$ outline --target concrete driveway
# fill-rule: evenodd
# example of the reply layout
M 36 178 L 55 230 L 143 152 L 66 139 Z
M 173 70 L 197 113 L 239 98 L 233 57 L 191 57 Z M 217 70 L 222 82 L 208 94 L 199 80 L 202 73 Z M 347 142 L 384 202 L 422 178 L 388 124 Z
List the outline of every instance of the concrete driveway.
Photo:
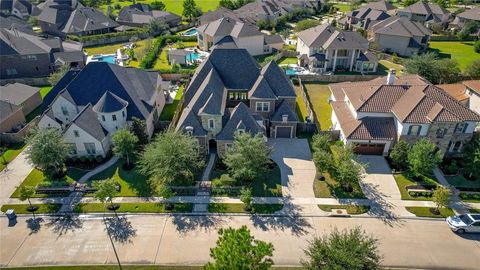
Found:
M 312 156 L 308 142 L 306 139 L 268 139 L 268 145 L 273 148 L 271 158 L 277 163 L 281 171 L 283 191 L 283 196 L 287 197 L 306 198 L 314 198 L 313 187 L 313 182 L 315 178 L 316 172 L 315 166 L 312 160 Z
M 401 195 L 390 168 L 386 160 L 383 156 L 363 155 L 359 155 L 359 161 L 364 164 L 366 164 L 365 169 L 365 174 L 360 184 L 364 193 L 368 199 L 372 200 L 373 204 L 372 210 L 369 213 L 387 218 L 394 218 L 397 216 L 415 216 L 408 212 L 403 205 L 397 205 L 396 202 L 401 202 Z

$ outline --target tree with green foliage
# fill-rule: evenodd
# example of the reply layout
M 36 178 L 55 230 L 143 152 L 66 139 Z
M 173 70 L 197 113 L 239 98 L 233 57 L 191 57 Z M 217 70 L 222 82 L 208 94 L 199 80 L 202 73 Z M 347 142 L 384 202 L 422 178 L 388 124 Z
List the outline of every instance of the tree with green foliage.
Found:
M 35 220 L 35 215 L 34 213 L 36 209 L 35 209 L 30 200 L 32 198 L 36 191 L 35 187 L 23 185 L 20 188 L 20 194 L 19 198 L 22 202 L 23 201 L 27 200 L 29 204 L 29 208 L 30 208 L 34 218 Z
M 475 179 L 476 181 L 480 181 L 480 134 L 475 133 L 471 141 L 464 145 L 462 150 L 463 154 L 463 160 L 465 164 L 463 171 L 466 177 L 470 179 Z
M 144 29 L 151 35 L 156 35 L 164 33 L 167 29 L 169 29 L 168 25 L 164 22 L 160 21 L 161 20 L 152 19 L 149 23 L 144 26 Z
M 234 4 L 232 0 L 220 0 L 219 3 L 219 7 L 222 7 L 227 8 L 233 10 L 234 8 Z
M 63 65 L 62 67 L 51 74 L 50 75 L 48 78 L 48 82 L 53 86 L 57 84 L 70 69 L 70 66 L 68 65 Z
M 106 180 L 102 180 L 94 181 L 92 184 L 93 188 L 97 190 L 93 194 L 94 197 L 103 203 L 106 203 L 108 200 L 112 206 L 113 204 L 113 198 L 117 193 L 116 183 L 114 179 L 104 179 Z
M 65 142 L 62 135 L 59 130 L 53 128 L 47 129 L 37 128 L 28 136 L 27 141 L 28 146 L 26 149 L 27 158 L 37 167 L 50 176 L 60 175 L 64 169 L 64 164 L 72 150 L 70 145 Z
M 177 185 L 188 185 L 193 183 L 194 179 L 194 172 L 203 166 L 199 155 L 197 139 L 189 135 L 182 133 L 168 130 L 162 133 L 158 134 L 152 142 L 146 146 L 144 151 L 139 160 L 140 172 L 146 175 L 159 186 L 164 185 L 168 186 Z
M 234 136 L 234 142 L 232 148 L 228 149 L 225 155 L 224 162 L 227 167 L 229 172 L 232 177 L 238 180 L 246 180 L 251 181 L 255 179 L 259 174 L 265 170 L 270 163 L 270 150 L 261 134 L 257 134 L 254 136 L 247 132 L 239 133 L 241 132 L 236 132 Z
M 452 83 L 458 81 L 460 77 L 460 69 L 458 65 L 458 62 L 452 59 L 438 59 L 436 53 L 428 52 L 420 55 L 416 55 L 407 60 L 405 64 L 405 72 L 412 74 L 417 74 L 426 79 L 434 84 L 447 83 Z
M 480 59 L 475 59 L 470 62 L 470 64 L 469 62 L 465 68 L 464 73 L 467 76 L 472 79 L 480 79 Z
M 121 157 L 126 159 L 126 163 L 127 167 L 130 166 L 130 157 L 133 156 L 138 143 L 138 139 L 135 134 L 126 128 L 122 128 L 124 129 L 117 130 L 112 137 L 112 141 L 113 147 L 112 149 L 115 154 Z
M 298 22 L 295 26 L 295 31 L 298 32 L 314 27 L 320 25 L 320 21 L 311 19 L 306 19 Z
M 378 240 L 369 235 L 356 226 L 354 229 L 339 231 L 335 228 L 333 232 L 322 237 L 316 237 L 309 245 L 305 251 L 307 259 L 301 261 L 305 268 L 309 270 L 333 270 L 340 269 L 359 270 L 370 269 L 368 270 L 382 269 L 380 264 L 382 259 L 378 249 Z
M 329 143 L 331 139 L 327 132 L 322 134 L 315 134 L 312 138 L 313 160 L 317 168 L 320 173 L 324 173 L 330 169 L 332 165 L 332 161 L 333 157 L 330 150 Z
M 150 5 L 153 10 L 157 10 L 164 11 L 166 8 L 165 4 L 161 1 L 155 0 L 157 1 L 153 1 Z
M 450 7 L 453 3 L 453 5 L 456 4 L 456 3 L 452 1 L 454 0 L 434 0 L 435 3 L 441 7 L 446 8 Z
M 252 208 L 252 189 L 243 187 L 240 192 L 240 199 L 244 204 L 245 210 L 250 211 Z
M 201 15 L 202 13 L 201 9 L 198 7 L 197 6 L 195 0 L 184 0 L 183 3 L 183 16 L 187 18 L 190 21 L 192 21 L 194 17 L 195 18 Z
M 132 117 L 132 124 L 131 129 L 132 131 L 138 139 L 138 143 L 141 145 L 144 145 L 148 143 L 148 135 L 146 132 L 146 125 L 145 121 L 136 117 Z
M 467 40 L 470 36 L 471 35 L 477 33 L 480 29 L 480 22 L 472 20 L 470 20 L 466 22 L 461 30 L 458 34 L 459 39 L 462 40 Z
M 218 232 L 219 238 L 216 242 L 216 247 L 210 249 L 210 255 L 213 260 L 205 265 L 204 269 L 209 270 L 238 269 L 250 269 L 265 270 L 270 269 L 273 264 L 272 256 L 274 248 L 272 244 L 263 241 L 257 240 L 251 235 L 250 231 L 245 225 L 238 229 L 230 228 L 221 228 Z
M 357 161 L 353 150 L 355 146 L 353 144 L 349 144 L 343 147 L 337 146 L 334 147 L 337 154 L 333 155 L 334 159 L 335 177 L 340 183 L 342 187 L 345 191 L 353 191 L 352 185 L 360 180 L 362 176 L 362 165 Z
M 478 41 L 475 41 L 474 46 L 474 50 L 475 52 L 480 54 L 480 41 L 476 40 Z
M 389 156 L 392 161 L 395 168 L 399 170 L 404 170 L 408 168 L 408 154 L 410 150 L 410 146 L 407 141 L 401 140 L 395 144 L 390 153 Z
M 441 208 L 446 208 L 449 206 L 451 199 L 451 193 L 449 189 L 445 187 L 441 186 L 438 186 L 434 191 L 432 197 L 432 201 L 435 203 L 437 212 L 438 214 Z
M 430 174 L 435 167 L 442 161 L 442 157 L 436 146 L 430 140 L 426 138 L 422 138 L 413 145 L 408 153 L 408 159 L 409 167 L 413 174 L 417 177 L 419 177 Z
M 403 2 L 403 6 L 406 7 L 407 7 L 414 4 L 420 0 L 404 0 Z

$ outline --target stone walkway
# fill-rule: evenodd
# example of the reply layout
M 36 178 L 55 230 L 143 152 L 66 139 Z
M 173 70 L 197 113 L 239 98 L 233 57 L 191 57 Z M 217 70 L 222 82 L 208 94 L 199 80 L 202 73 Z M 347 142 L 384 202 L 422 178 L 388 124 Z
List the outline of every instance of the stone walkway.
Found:
M 216 153 L 210 153 L 209 158 L 207 165 L 204 170 L 201 181 L 198 184 L 198 188 L 196 193 L 196 197 L 198 197 L 200 202 L 194 203 L 193 212 L 196 213 L 208 213 L 208 203 L 203 203 L 210 197 L 211 191 L 211 185 L 210 176 L 215 164 L 216 157 Z

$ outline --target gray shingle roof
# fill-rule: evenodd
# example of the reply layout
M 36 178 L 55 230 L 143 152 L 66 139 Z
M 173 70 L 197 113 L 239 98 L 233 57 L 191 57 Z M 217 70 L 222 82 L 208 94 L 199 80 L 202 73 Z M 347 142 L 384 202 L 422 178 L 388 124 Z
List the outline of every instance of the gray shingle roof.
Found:
M 128 102 L 109 91 L 106 91 L 105 93 L 98 101 L 93 107 L 94 112 L 106 113 L 110 113 L 119 111 L 128 106 Z
M 68 20 L 62 30 L 62 32 L 67 33 L 75 33 L 87 31 L 91 31 L 110 28 L 114 28 L 120 25 L 96 9 L 84 7 L 75 9 L 70 15 Z
M 351 49 L 355 48 L 362 49 L 368 49 L 368 41 L 359 34 L 360 33 L 340 30 L 328 24 L 321 24 L 323 25 L 316 26 L 300 32 L 296 35 L 309 47 L 321 47 L 325 49 Z
M 283 120 L 283 116 L 286 115 L 287 117 L 287 121 L 290 122 L 296 122 L 300 121 L 296 113 L 292 111 L 290 107 L 285 100 L 281 102 L 281 103 L 276 109 L 274 114 L 271 118 L 271 121 L 280 122 L 284 121 Z
M 19 110 L 21 110 L 21 107 L 6 101 L 0 100 L 0 123 L 4 121 L 6 119 L 11 115 Z
M 445 9 L 434 3 L 430 3 L 423 1 L 417 1 L 417 2 L 399 11 L 413 13 L 415 14 L 430 15 L 430 14 L 443 15 L 449 14 L 449 12 Z
M 244 103 L 240 102 L 232 111 L 230 117 L 221 132 L 217 135 L 216 140 L 233 140 L 235 133 L 239 128 L 244 129 L 244 131 L 255 135 L 259 133 L 264 133 L 264 129 L 258 124 L 252 115 L 248 107 Z
M 407 37 L 422 37 L 426 35 L 431 35 L 431 33 L 422 23 L 411 21 L 405 17 L 401 17 L 395 16 L 389 18 L 385 20 L 372 25 L 371 30 L 375 33 L 387 35 L 391 35 Z
M 274 92 L 278 97 L 296 97 L 296 94 L 292 84 L 285 74 L 285 73 L 273 60 L 266 65 L 262 68 L 261 73 L 264 77 Z
M 27 85 L 19 83 L 12 83 L 14 84 L 9 84 L 0 87 L 0 99 L 3 100 L 7 100 L 12 103 L 17 105 L 21 105 L 23 102 L 39 92 L 41 88 L 34 87 Z
M 263 35 L 258 29 L 257 27 L 249 23 L 238 22 L 233 19 L 226 17 L 227 18 L 222 18 L 212 22 L 202 25 L 198 26 L 197 30 L 204 33 L 207 35 L 216 37 L 221 36 L 225 36 L 229 35 L 236 38 Z
M 181 21 L 181 17 L 169 12 L 156 10 L 152 10 L 150 6 L 146 4 L 135 4 L 122 8 L 119 13 L 117 20 L 120 23 L 125 23 L 127 22 L 139 24 L 147 24 L 153 19 L 166 23 L 170 25 L 176 25 Z
M 102 126 L 97 117 L 97 114 L 93 111 L 91 103 L 89 103 L 80 111 L 65 130 L 66 131 L 74 124 L 83 130 L 88 133 L 101 142 L 108 134 L 108 133 Z
M 370 2 L 363 6 L 362 7 L 374 9 L 382 11 L 387 11 L 396 9 L 396 8 L 393 4 L 388 1 L 378 1 L 376 2 Z
M 480 7 L 474 7 L 474 8 L 467 10 L 461 13 L 457 14 L 457 17 L 460 17 L 465 19 L 470 20 L 480 21 Z
M 248 93 L 248 98 L 253 99 L 272 99 L 276 101 L 277 97 L 268 83 L 264 76 L 260 75 L 257 80 Z

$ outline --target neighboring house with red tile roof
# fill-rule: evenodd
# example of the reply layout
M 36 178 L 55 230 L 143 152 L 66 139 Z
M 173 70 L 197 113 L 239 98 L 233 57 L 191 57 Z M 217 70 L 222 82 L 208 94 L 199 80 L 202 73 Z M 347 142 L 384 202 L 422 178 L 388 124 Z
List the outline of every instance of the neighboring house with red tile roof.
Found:
M 329 84 L 331 90 L 332 120 L 332 130 L 340 130 L 340 138 L 345 143 L 357 143 L 356 152 L 364 154 L 378 154 L 387 155 L 395 142 L 403 140 L 413 143 L 421 138 L 426 137 L 436 144 L 443 154 L 449 154 L 460 151 L 462 146 L 471 139 L 473 132 L 480 121 L 480 115 L 473 111 L 451 96 L 445 91 L 417 75 L 395 76 L 395 71 L 391 70 L 387 76 L 364 82 L 349 82 Z
M 453 84 L 442 84 L 437 86 L 444 90 L 453 97 L 468 107 L 472 110 L 480 114 L 480 80 L 468 80 L 461 83 Z

